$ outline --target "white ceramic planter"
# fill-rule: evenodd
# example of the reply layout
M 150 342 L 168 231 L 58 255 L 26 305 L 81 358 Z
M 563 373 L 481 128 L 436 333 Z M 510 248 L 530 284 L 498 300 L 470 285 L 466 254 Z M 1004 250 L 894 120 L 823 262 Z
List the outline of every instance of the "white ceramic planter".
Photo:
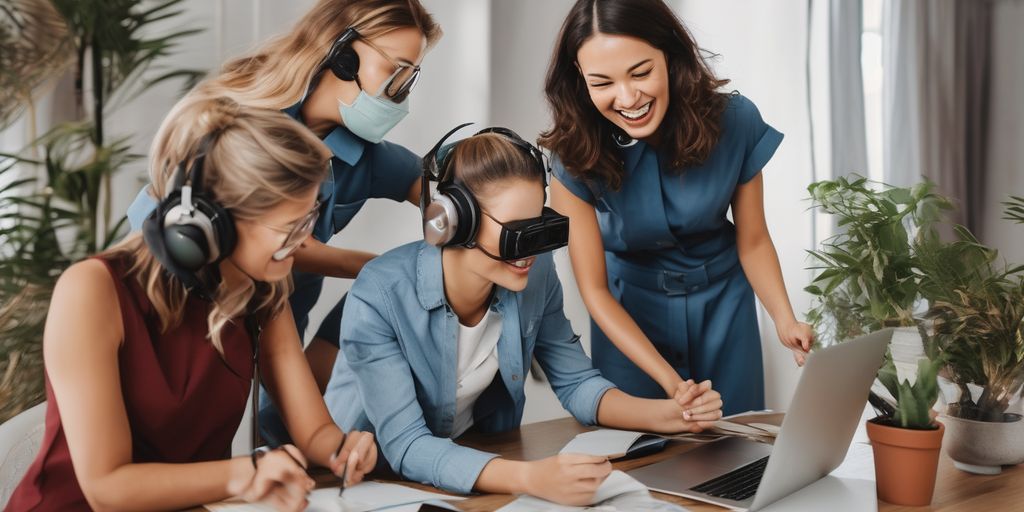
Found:
M 946 434 L 944 440 L 944 448 L 958 469 L 977 474 L 997 474 L 1002 471 L 1002 467 L 1024 463 L 1024 418 L 1017 414 L 1009 414 L 1005 416 L 1013 421 L 1001 422 L 986 422 L 962 419 L 943 414 L 941 421 L 946 425 Z

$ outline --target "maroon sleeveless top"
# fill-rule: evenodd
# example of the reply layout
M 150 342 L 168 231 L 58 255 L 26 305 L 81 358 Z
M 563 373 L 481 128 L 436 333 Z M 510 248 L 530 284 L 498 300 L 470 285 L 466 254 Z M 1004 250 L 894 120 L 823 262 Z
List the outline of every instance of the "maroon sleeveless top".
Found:
M 251 339 L 242 320 L 228 324 L 222 332 L 224 358 L 219 354 L 207 338 L 207 316 L 212 304 L 190 296 L 186 303 L 184 319 L 179 325 L 161 335 L 158 315 L 135 277 L 127 276 L 128 262 L 123 259 L 100 259 L 107 267 L 114 281 L 123 320 L 124 340 L 118 354 L 122 395 L 130 428 L 133 463 L 186 463 L 224 459 L 230 456 L 231 442 L 243 416 L 254 371 Z M 6 511 L 41 510 L 90 510 L 75 476 L 57 402 L 47 376 L 47 403 L 45 432 L 40 452 L 12 496 Z

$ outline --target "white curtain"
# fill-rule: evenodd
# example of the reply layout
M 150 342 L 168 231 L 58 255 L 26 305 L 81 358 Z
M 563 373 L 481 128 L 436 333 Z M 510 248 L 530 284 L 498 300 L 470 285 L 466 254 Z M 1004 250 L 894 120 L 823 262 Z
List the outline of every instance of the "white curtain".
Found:
M 884 169 L 886 182 L 905 187 L 926 177 L 937 183 L 939 191 L 958 202 L 954 220 L 980 232 L 986 176 L 986 148 L 991 90 L 991 44 L 990 34 L 992 2 L 988 0 L 889 0 L 886 5 L 883 39 L 884 92 L 883 109 L 885 139 L 884 144 Z
M 868 170 L 863 79 L 861 64 L 861 41 L 863 29 L 862 0 L 829 0 L 829 26 L 828 31 L 829 53 L 828 66 L 829 72 L 831 151 L 831 177 L 841 176 L 854 172 L 868 177 Z

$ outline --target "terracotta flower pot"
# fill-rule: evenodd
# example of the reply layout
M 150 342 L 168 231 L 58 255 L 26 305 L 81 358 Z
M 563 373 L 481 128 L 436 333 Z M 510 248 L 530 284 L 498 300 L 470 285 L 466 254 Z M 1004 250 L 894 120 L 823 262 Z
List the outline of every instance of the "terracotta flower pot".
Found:
M 936 422 L 938 430 L 917 430 L 892 427 L 867 421 L 867 433 L 873 448 L 878 498 L 892 504 L 908 506 L 925 506 L 931 503 L 934 489 L 939 457 L 945 428 L 942 423 Z

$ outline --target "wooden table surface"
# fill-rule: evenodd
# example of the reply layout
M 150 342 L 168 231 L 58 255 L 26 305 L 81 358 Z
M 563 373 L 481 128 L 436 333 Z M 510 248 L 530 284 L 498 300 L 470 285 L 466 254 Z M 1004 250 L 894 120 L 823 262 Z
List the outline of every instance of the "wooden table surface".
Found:
M 931 507 L 901 507 L 879 501 L 879 512 L 970 511 L 995 511 L 1024 510 L 1024 468 L 1017 466 L 1004 469 L 1002 474 L 994 476 L 971 475 L 955 469 L 950 459 L 943 453 L 939 467 L 935 494 Z M 498 454 L 504 457 L 516 460 L 534 460 L 554 455 L 577 434 L 593 429 L 581 425 L 572 418 L 564 418 L 526 425 L 515 431 L 499 434 L 483 435 L 475 433 L 468 434 L 457 441 L 461 444 Z M 691 449 L 698 445 L 671 440 L 664 450 L 659 453 L 635 459 L 612 463 L 616 469 L 627 471 L 657 462 Z M 509 495 L 478 495 L 452 504 L 467 512 L 493 511 L 512 501 L 516 497 Z M 726 509 L 688 499 L 660 493 L 652 493 L 658 498 L 681 505 L 693 511 L 722 511 Z M 764 423 L 781 424 L 781 413 L 770 417 L 761 416 L 755 420 Z M 439 492 L 434 488 L 410 482 L 394 482 L 425 490 Z M 335 485 L 337 480 L 327 474 L 317 480 L 327 485 Z M 393 481 L 381 477 L 378 481 Z

